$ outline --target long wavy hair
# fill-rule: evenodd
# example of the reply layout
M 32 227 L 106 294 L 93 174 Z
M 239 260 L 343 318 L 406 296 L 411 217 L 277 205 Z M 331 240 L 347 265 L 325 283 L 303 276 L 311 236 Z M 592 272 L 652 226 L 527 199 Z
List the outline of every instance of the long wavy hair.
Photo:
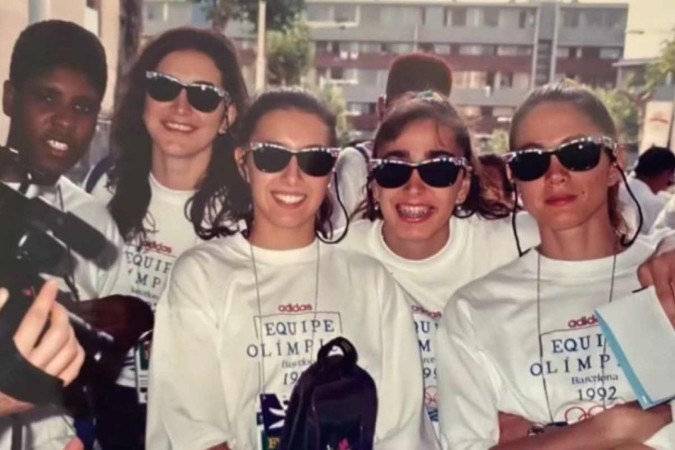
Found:
M 391 110 L 377 129 L 373 144 L 373 157 L 377 158 L 385 145 L 397 139 L 404 131 L 407 126 L 415 122 L 426 120 L 432 120 L 436 125 L 438 135 L 443 128 L 451 131 L 458 146 L 473 170 L 464 174 L 470 178 L 470 186 L 468 194 L 464 202 L 454 209 L 453 215 L 460 218 L 465 218 L 476 214 L 487 219 L 498 219 L 507 217 L 510 213 L 510 209 L 501 203 L 488 198 L 485 194 L 485 184 L 481 181 L 484 176 L 482 167 L 474 155 L 471 138 L 467 125 L 458 112 L 447 100 L 439 100 L 414 97 L 398 104 Z M 369 175 L 366 187 L 366 203 L 360 209 L 369 220 L 383 219 L 381 212 L 377 207 L 372 190 L 372 185 L 375 181 Z
M 237 135 L 238 147 L 246 147 L 249 143 L 251 138 L 260 120 L 267 114 L 274 111 L 296 110 L 316 116 L 325 124 L 329 132 L 329 146 L 337 146 L 336 117 L 325 104 L 314 95 L 301 88 L 288 87 L 271 89 L 259 95 L 253 102 L 240 120 Z M 253 212 L 253 200 L 249 183 L 237 172 L 235 176 L 229 177 L 225 189 L 226 195 L 222 197 L 222 207 L 229 223 L 236 223 L 245 222 L 247 230 L 251 230 L 255 220 Z M 333 211 L 333 204 L 327 192 L 316 214 L 315 221 L 315 232 L 320 238 L 329 239 L 333 236 L 333 225 L 330 219 Z M 214 235 L 227 235 L 232 234 L 233 230 L 231 226 L 217 224 L 209 231 Z M 233 149 L 228 150 L 229 158 L 234 159 Z
M 145 84 L 146 71 L 156 69 L 162 59 L 173 51 L 194 50 L 209 56 L 221 73 L 224 88 L 230 95 L 239 115 L 244 111 L 248 100 L 248 95 L 235 48 L 231 41 L 220 33 L 191 28 L 177 28 L 164 33 L 147 45 L 124 80 L 123 93 L 120 103 L 114 114 L 111 129 L 111 145 L 115 158 L 109 177 L 108 188 L 115 191 L 108 207 L 122 235 L 127 242 L 146 234 L 144 223 L 151 199 L 151 187 L 149 181 L 152 159 L 152 141 L 143 119 L 146 95 Z M 235 144 L 236 120 L 224 134 L 215 137 L 211 159 L 193 197 L 185 205 L 185 216 L 191 221 L 198 236 L 203 239 L 212 239 L 212 224 L 225 222 L 226 212 L 222 208 L 227 180 L 238 174 L 232 156 L 232 150 Z

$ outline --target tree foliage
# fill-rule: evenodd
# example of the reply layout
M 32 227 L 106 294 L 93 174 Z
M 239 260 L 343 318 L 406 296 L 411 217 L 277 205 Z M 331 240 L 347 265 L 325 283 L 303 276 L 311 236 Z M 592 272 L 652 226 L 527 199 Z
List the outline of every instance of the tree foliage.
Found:
M 666 81 L 675 82 L 675 35 L 663 43 L 663 45 L 659 59 L 648 66 L 645 76 L 645 82 L 647 90 L 651 92 L 660 85 L 666 84 Z
M 298 24 L 284 32 L 280 31 L 270 31 L 267 36 L 267 75 L 268 83 L 272 85 L 299 85 L 310 66 L 313 58 L 308 25 L 302 23 Z
M 593 91 L 607 108 L 612 116 L 617 127 L 620 141 L 631 143 L 637 142 L 640 128 L 640 117 L 637 99 L 627 91 L 617 90 L 611 90 L 598 88 Z
M 341 145 L 346 144 L 350 138 L 350 127 L 346 115 L 347 110 L 346 105 L 346 100 L 343 92 L 340 86 L 333 84 L 327 84 L 316 93 L 328 106 L 331 111 L 336 116 L 337 122 L 337 133 L 338 139 Z

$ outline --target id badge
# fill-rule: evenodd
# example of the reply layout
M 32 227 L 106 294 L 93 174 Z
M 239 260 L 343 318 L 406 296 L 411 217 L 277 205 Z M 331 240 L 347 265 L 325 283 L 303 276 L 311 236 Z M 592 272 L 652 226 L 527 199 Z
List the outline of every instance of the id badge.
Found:
M 149 370 L 150 356 L 152 337 L 152 331 L 148 331 L 140 337 L 134 349 L 134 360 L 136 379 L 136 386 L 137 396 L 139 404 L 147 404 L 147 398 L 149 379 Z
M 256 415 L 257 427 L 260 437 L 260 444 L 259 448 L 262 450 L 275 450 L 279 448 L 285 417 L 285 409 L 279 400 L 276 394 L 262 394 L 259 396 L 260 406 L 260 412 Z

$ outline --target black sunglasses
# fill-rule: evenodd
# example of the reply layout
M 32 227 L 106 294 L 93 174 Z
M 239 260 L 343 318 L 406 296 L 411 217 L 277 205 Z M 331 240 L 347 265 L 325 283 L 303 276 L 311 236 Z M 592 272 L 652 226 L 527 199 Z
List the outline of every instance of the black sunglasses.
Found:
M 553 150 L 549 150 L 534 148 L 519 150 L 506 154 L 505 159 L 509 166 L 514 177 L 521 181 L 533 181 L 545 175 L 550 166 L 552 155 L 556 157 L 565 168 L 574 172 L 589 171 L 598 165 L 603 150 L 607 151 L 612 160 L 616 159 L 615 153 L 618 145 L 611 139 L 606 137 L 584 137 L 563 144 Z
M 340 149 L 333 147 L 315 147 L 307 148 L 297 151 L 290 150 L 283 146 L 271 143 L 250 143 L 248 149 L 252 153 L 254 162 L 257 169 L 265 173 L 276 173 L 285 169 L 294 155 L 297 159 L 298 165 L 303 172 L 310 176 L 319 177 L 328 175 L 333 168 L 337 159 Z
M 393 159 L 372 159 L 370 163 L 371 167 L 371 175 L 380 187 L 385 188 L 398 188 L 405 185 L 409 180 L 414 170 L 417 170 L 422 180 L 429 186 L 439 188 L 448 187 L 454 184 L 457 179 L 461 169 L 470 170 L 470 167 L 465 157 L 442 156 L 416 163 Z
M 204 83 L 184 83 L 174 77 L 155 71 L 146 71 L 146 91 L 151 98 L 160 102 L 167 102 L 176 99 L 180 93 L 182 89 L 186 90 L 189 104 L 195 109 L 205 113 L 214 111 L 223 100 L 227 106 L 231 103 L 231 98 L 227 91 L 212 85 Z

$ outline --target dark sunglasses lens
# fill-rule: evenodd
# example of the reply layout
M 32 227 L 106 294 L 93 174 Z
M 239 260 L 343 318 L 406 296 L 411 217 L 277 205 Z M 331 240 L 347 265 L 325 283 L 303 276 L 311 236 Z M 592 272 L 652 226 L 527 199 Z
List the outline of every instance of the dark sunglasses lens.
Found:
M 425 183 L 430 186 L 439 188 L 451 186 L 456 181 L 461 167 L 450 161 L 435 161 L 419 166 L 418 169 L 420 176 Z
M 600 158 L 602 149 L 602 145 L 592 142 L 581 142 L 567 145 L 558 150 L 557 156 L 562 165 L 571 171 L 585 171 L 593 169 L 598 165 Z
M 154 77 L 146 80 L 146 88 L 148 95 L 156 101 L 165 102 L 175 99 L 179 94 L 182 86 L 174 81 L 163 77 Z
M 282 171 L 288 164 L 292 155 L 291 152 L 270 146 L 262 146 L 252 152 L 255 165 L 261 171 L 265 173 L 276 173 Z
M 410 178 L 413 168 L 405 164 L 389 163 L 383 163 L 375 168 L 373 171 L 373 176 L 378 185 L 383 188 L 397 188 L 406 184 Z
M 222 99 L 214 90 L 206 88 L 202 88 L 195 86 L 189 86 L 187 89 L 188 99 L 191 106 L 202 112 L 213 112 L 218 106 Z
M 318 177 L 328 175 L 334 166 L 336 159 L 331 153 L 323 151 L 307 151 L 296 153 L 298 164 L 302 171 L 308 175 Z
M 541 153 L 524 153 L 517 155 L 508 163 L 514 177 L 522 181 L 532 181 L 537 179 L 544 175 L 550 166 L 550 162 L 551 154 L 547 152 Z

